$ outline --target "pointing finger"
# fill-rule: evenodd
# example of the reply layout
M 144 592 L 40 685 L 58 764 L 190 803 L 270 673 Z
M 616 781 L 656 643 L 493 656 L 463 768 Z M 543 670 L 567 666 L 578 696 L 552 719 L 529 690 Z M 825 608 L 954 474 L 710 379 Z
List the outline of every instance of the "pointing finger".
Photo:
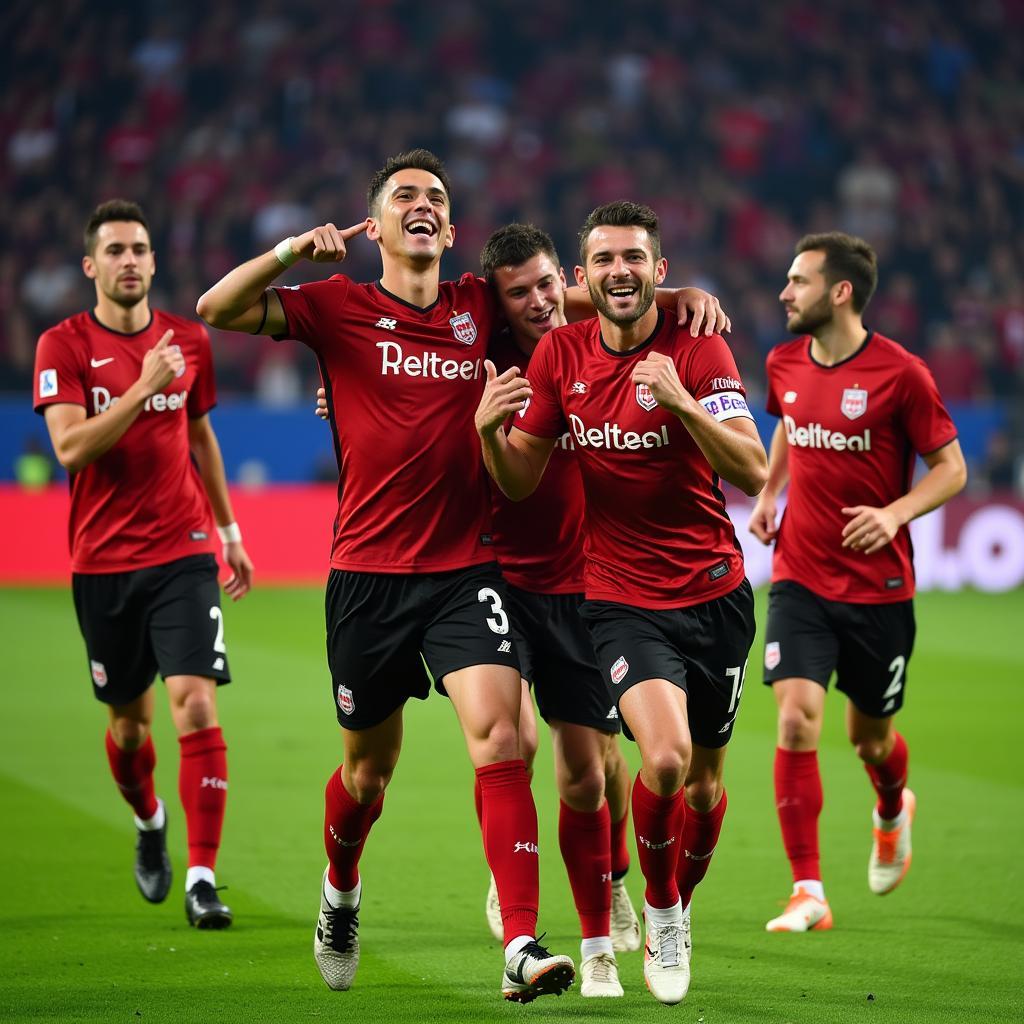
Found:
M 370 221 L 367 219 L 357 224 L 345 229 L 340 232 L 342 239 L 346 241 L 366 231 Z

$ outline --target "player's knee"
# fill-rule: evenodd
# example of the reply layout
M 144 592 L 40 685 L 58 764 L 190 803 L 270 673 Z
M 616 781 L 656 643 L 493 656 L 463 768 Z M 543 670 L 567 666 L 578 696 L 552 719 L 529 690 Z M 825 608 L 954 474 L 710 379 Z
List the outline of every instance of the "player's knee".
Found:
M 654 781 L 655 791 L 660 795 L 670 795 L 676 793 L 683 786 L 690 760 L 690 747 L 681 745 L 661 747 L 644 755 L 644 774 Z
M 349 762 L 346 773 L 355 799 L 359 804 L 369 804 L 374 802 L 383 794 L 393 775 L 394 765 L 385 765 L 368 760 L 360 760 L 355 763 Z
M 177 719 L 179 732 L 184 733 L 197 731 L 214 726 L 217 722 L 215 698 L 207 688 L 190 690 L 183 698 L 178 708 Z
M 817 724 L 813 716 L 798 704 L 786 704 L 780 710 L 778 724 L 779 743 L 786 749 L 802 749 L 816 738 Z
M 116 745 L 119 749 L 130 752 L 137 750 L 145 743 L 150 731 L 149 723 L 130 718 L 115 718 L 110 725 L 110 731 Z
M 852 740 L 854 748 L 859 759 L 866 763 L 876 765 L 885 761 L 891 749 L 891 742 L 881 739 L 856 739 Z
M 484 759 L 477 763 L 497 763 L 520 758 L 522 754 L 520 743 L 520 734 L 516 723 L 510 719 L 501 719 L 492 724 L 478 745 L 478 756 Z
M 724 788 L 721 781 L 715 774 L 711 773 L 688 781 L 686 787 L 686 801 L 688 806 L 701 813 L 707 813 L 714 809 L 720 800 Z
M 539 743 L 537 732 L 535 727 L 521 728 L 519 735 L 519 745 L 520 755 L 525 763 L 528 770 L 532 770 L 532 766 L 535 759 Z
M 590 812 L 598 810 L 604 798 L 605 788 L 605 778 L 602 764 L 598 762 L 575 766 L 566 766 L 559 774 L 559 793 L 562 800 L 576 810 Z

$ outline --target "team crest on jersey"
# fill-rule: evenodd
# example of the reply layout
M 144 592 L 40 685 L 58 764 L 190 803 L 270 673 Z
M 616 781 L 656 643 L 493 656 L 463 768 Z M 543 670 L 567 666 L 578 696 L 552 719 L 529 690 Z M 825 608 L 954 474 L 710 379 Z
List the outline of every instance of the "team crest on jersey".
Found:
M 477 328 L 470 313 L 466 312 L 458 315 L 450 319 L 450 323 L 456 340 L 466 345 L 472 345 L 475 341 L 478 335 Z
M 656 399 L 647 384 L 643 383 L 636 384 L 636 400 L 639 406 L 646 411 L 652 411 L 658 404 Z
M 186 368 L 183 361 L 183 365 L 175 373 L 175 377 L 179 378 L 184 375 Z M 167 346 L 169 351 L 174 351 L 181 354 L 181 350 L 180 345 L 175 344 Z
M 108 683 L 108 678 L 104 664 L 95 660 L 90 660 L 90 665 L 92 678 L 96 686 L 100 688 L 104 687 Z
M 339 684 L 337 688 L 337 702 L 340 709 L 347 715 L 351 715 L 355 708 L 353 692 L 342 684 Z
M 780 643 L 776 641 L 767 643 L 765 649 L 764 662 L 765 668 L 770 670 L 776 668 L 779 664 L 781 660 L 781 656 Z
M 846 388 L 843 392 L 841 403 L 841 410 L 844 416 L 852 420 L 862 416 L 866 411 L 868 396 L 867 390 L 856 388 Z

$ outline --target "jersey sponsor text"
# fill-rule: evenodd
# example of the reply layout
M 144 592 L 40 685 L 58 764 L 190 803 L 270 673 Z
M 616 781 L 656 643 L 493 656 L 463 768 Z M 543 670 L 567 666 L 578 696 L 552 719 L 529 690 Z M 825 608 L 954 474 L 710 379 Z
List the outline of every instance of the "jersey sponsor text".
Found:
M 623 431 L 619 424 L 606 422 L 599 427 L 586 427 L 582 419 L 575 414 L 569 414 L 571 431 L 578 445 L 597 449 L 632 450 L 659 448 L 669 444 L 668 425 L 663 425 L 659 431 L 647 431 L 642 433 L 635 431 Z
M 155 412 L 174 411 L 185 408 L 188 391 L 183 389 L 181 392 L 168 394 L 160 393 L 155 394 L 146 400 L 142 410 Z M 98 415 L 117 403 L 121 396 L 112 396 L 107 388 L 100 386 L 95 386 L 91 388 L 93 400 L 94 414 Z
M 382 352 L 381 373 L 384 377 L 390 374 L 452 380 L 458 378 L 465 380 L 475 380 L 480 378 L 482 367 L 481 360 L 461 360 L 447 359 L 435 352 L 427 352 L 422 355 L 405 355 L 403 348 L 398 342 L 388 340 L 375 343 Z
M 813 422 L 804 427 L 798 427 L 794 418 L 786 414 L 783 418 L 789 445 L 803 448 L 827 449 L 837 451 L 858 451 L 867 452 L 871 451 L 871 432 L 868 427 L 860 434 L 850 434 L 828 429 L 818 422 Z

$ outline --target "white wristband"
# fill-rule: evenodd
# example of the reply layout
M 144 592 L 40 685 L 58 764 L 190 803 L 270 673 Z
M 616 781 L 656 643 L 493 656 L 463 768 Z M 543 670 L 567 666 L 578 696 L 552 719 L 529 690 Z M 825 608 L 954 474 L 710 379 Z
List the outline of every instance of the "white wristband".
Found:
M 277 259 L 285 268 L 292 266 L 300 258 L 293 250 L 292 243 L 294 236 L 290 236 L 276 244 L 274 251 Z
M 242 538 L 241 532 L 237 522 L 233 522 L 224 527 L 218 526 L 217 531 L 220 539 L 223 544 L 236 543 L 240 542 Z

